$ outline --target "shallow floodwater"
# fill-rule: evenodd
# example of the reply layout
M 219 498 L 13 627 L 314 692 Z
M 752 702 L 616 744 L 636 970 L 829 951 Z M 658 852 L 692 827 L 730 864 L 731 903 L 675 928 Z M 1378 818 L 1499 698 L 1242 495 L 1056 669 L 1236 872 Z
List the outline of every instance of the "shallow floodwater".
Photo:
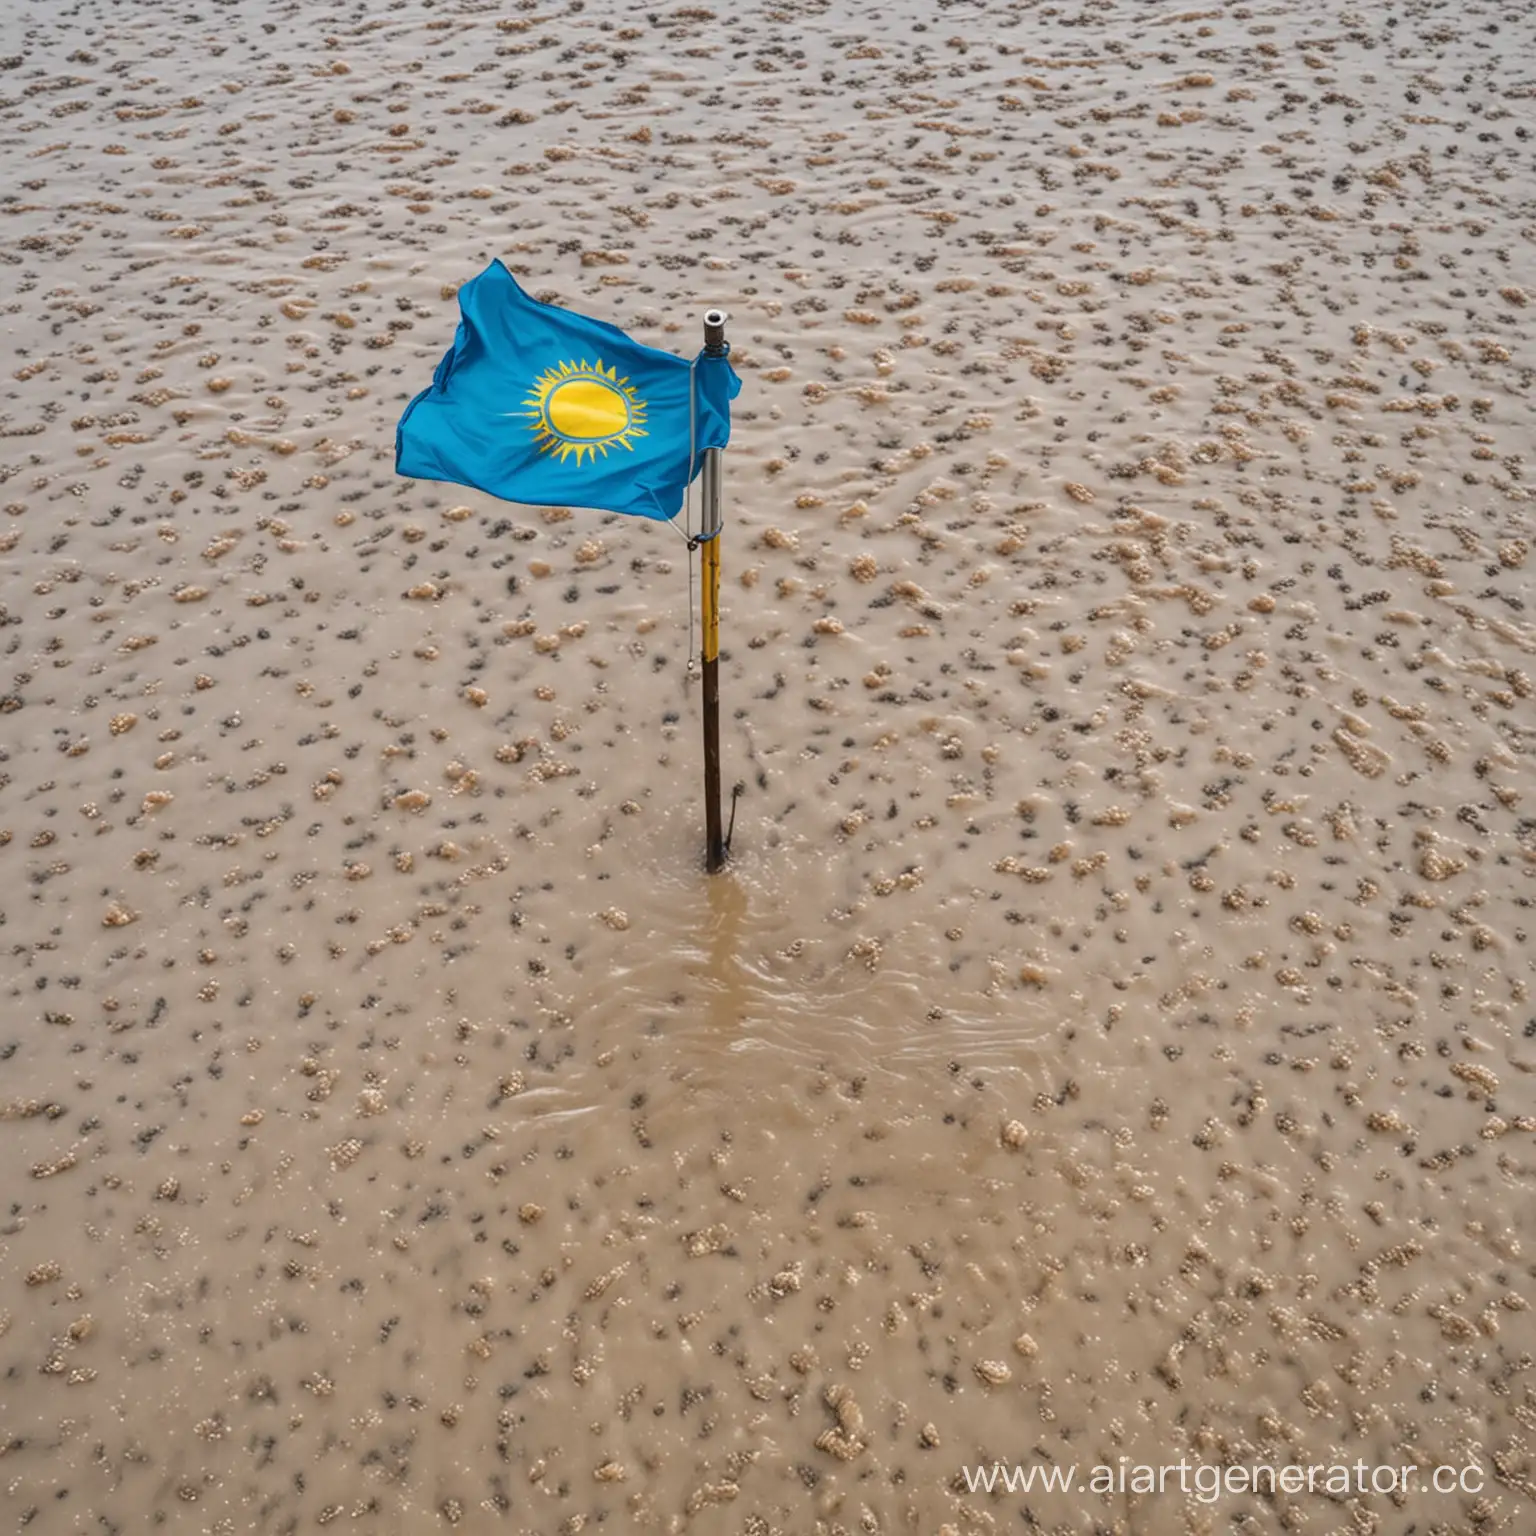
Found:
M 0 1524 L 35 1531 L 497 1530 L 794 1533 L 1529 1531 L 1536 1514 L 1532 724 L 1533 20 L 1526 6 L 1017 4 L 696 6 L 85 4 L 14 4 L 0 26 L 5 351 L 0 452 L 0 1137 L 11 1172 L 0 1233 Z M 453 338 L 455 289 L 498 255 L 532 292 L 691 355 L 706 307 L 726 307 L 741 393 L 725 470 L 724 772 L 743 785 L 727 872 L 702 874 L 696 578 L 677 529 L 579 510 L 527 508 L 393 474 L 393 424 Z M 1477 1467 L 1456 1493 L 986 1491 L 966 1468 L 1180 1463 Z

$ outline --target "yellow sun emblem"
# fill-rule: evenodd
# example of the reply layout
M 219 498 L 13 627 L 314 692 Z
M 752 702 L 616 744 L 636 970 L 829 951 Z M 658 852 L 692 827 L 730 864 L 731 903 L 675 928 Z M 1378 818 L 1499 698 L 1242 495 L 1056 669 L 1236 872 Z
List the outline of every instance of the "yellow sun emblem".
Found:
M 554 454 L 561 462 L 574 455 L 578 466 L 616 446 L 633 451 L 633 438 L 645 436 L 646 404 L 614 367 L 605 367 L 600 358 L 596 363 L 562 361 L 539 376 L 524 403 L 530 409 L 519 413 L 528 420 L 542 454 Z

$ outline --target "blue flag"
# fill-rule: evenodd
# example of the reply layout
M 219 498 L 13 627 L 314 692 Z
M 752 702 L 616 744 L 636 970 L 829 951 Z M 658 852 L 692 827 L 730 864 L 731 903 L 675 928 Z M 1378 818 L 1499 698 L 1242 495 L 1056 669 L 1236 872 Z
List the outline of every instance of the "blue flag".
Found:
M 635 341 L 616 327 L 530 298 L 498 259 L 458 291 L 462 318 L 452 347 L 436 368 L 432 384 L 409 403 L 397 428 L 396 469 L 400 475 L 458 483 L 527 504 L 580 506 L 665 520 L 675 517 L 708 449 L 728 444 L 729 405 L 742 386 L 726 359 L 700 356 L 694 363 Z

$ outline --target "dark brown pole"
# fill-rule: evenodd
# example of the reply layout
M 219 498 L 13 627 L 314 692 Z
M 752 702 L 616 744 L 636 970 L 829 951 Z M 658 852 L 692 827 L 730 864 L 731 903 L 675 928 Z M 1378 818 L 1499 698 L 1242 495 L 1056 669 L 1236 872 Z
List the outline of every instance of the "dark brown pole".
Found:
M 706 835 L 706 870 L 712 874 L 723 867 L 726 854 L 722 827 L 719 737 L 719 688 L 718 677 L 721 510 L 720 503 L 721 450 L 713 447 L 705 452 L 702 470 L 703 528 L 702 584 L 703 634 L 702 667 Z M 726 356 L 725 326 L 727 315 L 714 308 L 704 315 L 705 357 L 720 358 Z

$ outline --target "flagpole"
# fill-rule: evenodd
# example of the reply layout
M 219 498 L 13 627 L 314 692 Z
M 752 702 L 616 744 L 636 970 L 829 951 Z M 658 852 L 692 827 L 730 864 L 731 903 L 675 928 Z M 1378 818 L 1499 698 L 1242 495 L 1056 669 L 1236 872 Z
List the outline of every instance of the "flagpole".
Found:
M 721 510 L 721 449 L 716 446 L 705 451 L 702 466 L 702 605 L 703 627 L 702 665 L 706 840 L 706 871 L 714 874 L 723 867 L 726 854 L 722 829 L 719 736 L 719 692 L 718 679 Z M 704 314 L 705 357 L 722 358 L 727 354 L 725 335 L 726 312 L 713 308 Z

